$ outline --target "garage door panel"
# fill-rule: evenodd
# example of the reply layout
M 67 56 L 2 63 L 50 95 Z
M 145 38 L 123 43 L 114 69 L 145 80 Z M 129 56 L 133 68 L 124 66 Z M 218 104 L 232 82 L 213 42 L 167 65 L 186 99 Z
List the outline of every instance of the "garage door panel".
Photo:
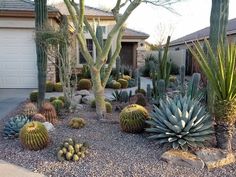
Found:
M 0 29 L 0 88 L 37 88 L 37 72 L 36 51 L 34 37 L 34 31 L 29 29 Z

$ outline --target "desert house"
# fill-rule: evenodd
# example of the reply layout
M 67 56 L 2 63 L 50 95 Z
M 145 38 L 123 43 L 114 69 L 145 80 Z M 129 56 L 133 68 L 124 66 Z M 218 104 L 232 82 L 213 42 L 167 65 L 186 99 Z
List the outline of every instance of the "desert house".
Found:
M 35 43 L 35 21 L 34 2 L 29 0 L 1 0 L 0 5 L 0 88 L 37 88 L 37 61 Z M 150 36 L 141 32 L 126 28 L 124 34 L 122 41 L 122 49 L 120 53 L 122 64 L 132 67 L 138 67 L 139 60 L 143 60 L 143 54 L 145 51 L 145 40 Z M 115 21 L 114 17 L 111 13 L 99 9 L 86 6 L 86 16 L 93 26 L 95 21 L 99 19 L 101 26 L 104 26 L 104 41 L 108 33 Z M 53 6 L 48 6 L 49 21 L 50 25 L 56 28 L 59 26 L 60 20 L 62 15 L 69 15 L 64 4 L 60 3 Z M 56 82 L 56 68 L 49 60 L 48 65 L 48 80 Z M 88 47 L 92 55 L 96 60 L 96 52 L 94 44 L 93 44 L 90 36 L 87 32 L 86 36 Z M 79 51 L 79 47 L 78 44 L 75 48 L 76 52 L 76 56 L 78 63 L 77 68 L 81 67 L 85 62 L 83 57 Z M 111 52 L 114 50 L 115 40 Z
M 188 49 L 186 43 L 189 45 L 191 45 L 191 43 L 197 40 L 201 42 L 202 43 L 205 38 L 209 38 L 210 28 L 211 27 L 207 27 L 203 29 L 202 29 L 182 37 L 175 40 L 171 41 L 169 49 L 169 53 L 170 57 L 171 58 L 173 63 L 177 64 L 178 66 L 185 65 L 186 67 L 186 73 L 190 75 L 193 73 L 198 71 L 198 66 L 194 60 L 192 55 Z M 227 37 L 229 42 L 236 42 L 236 18 L 235 18 L 228 21 L 227 32 Z

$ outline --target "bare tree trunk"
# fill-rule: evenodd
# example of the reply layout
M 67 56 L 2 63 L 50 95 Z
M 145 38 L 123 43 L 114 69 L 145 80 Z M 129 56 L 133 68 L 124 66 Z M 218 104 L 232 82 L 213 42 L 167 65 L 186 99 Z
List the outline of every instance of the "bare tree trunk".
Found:
M 90 69 L 92 78 L 93 88 L 93 92 L 95 97 L 96 103 L 96 114 L 97 112 L 98 119 L 102 119 L 105 118 L 106 109 L 105 105 L 105 101 L 104 88 L 101 83 L 100 70 L 99 70 L 94 67 Z

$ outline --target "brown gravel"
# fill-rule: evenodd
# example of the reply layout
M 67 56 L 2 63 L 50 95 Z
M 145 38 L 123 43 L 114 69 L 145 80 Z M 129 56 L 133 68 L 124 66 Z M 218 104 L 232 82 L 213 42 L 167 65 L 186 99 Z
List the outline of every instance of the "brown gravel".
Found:
M 75 115 L 70 115 L 64 114 L 64 118 L 58 124 L 55 131 L 51 133 L 51 143 L 47 148 L 40 151 L 31 151 L 23 149 L 18 139 L 12 140 L 6 140 L 0 135 L 0 158 L 14 164 L 22 166 L 33 171 L 45 174 L 46 176 L 57 177 L 87 177 L 91 176 L 98 177 L 114 177 L 112 176 L 121 177 L 188 177 L 236 177 L 236 164 L 229 165 L 225 167 L 209 172 L 205 169 L 201 171 L 192 169 L 169 165 L 165 162 L 159 160 L 161 155 L 165 151 L 156 142 L 150 141 L 146 138 L 148 134 L 128 134 L 121 132 L 119 124 L 102 123 L 96 120 L 96 115 L 93 109 L 87 108 L 77 116 L 83 117 L 87 123 L 85 127 L 81 129 L 72 129 L 67 126 L 68 120 Z M 84 159 L 78 162 L 58 162 L 56 158 L 55 151 L 61 142 L 69 136 L 78 140 L 85 141 L 90 144 L 90 155 Z M 9 116 L 0 121 L 0 129 L 2 130 L 4 123 L 8 118 Z M 118 112 L 109 117 L 118 121 Z M 16 111 L 12 112 L 11 115 L 15 114 L 20 110 L 20 106 Z

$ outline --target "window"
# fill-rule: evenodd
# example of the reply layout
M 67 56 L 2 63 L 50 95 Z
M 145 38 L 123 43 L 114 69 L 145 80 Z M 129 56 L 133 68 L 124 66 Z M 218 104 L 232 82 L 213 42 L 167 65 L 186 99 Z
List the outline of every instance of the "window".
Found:
M 92 39 L 86 39 L 87 45 L 88 50 L 91 56 L 93 57 L 93 43 Z M 84 57 L 80 51 L 79 54 L 79 64 L 85 64 L 86 62 L 85 58 Z

